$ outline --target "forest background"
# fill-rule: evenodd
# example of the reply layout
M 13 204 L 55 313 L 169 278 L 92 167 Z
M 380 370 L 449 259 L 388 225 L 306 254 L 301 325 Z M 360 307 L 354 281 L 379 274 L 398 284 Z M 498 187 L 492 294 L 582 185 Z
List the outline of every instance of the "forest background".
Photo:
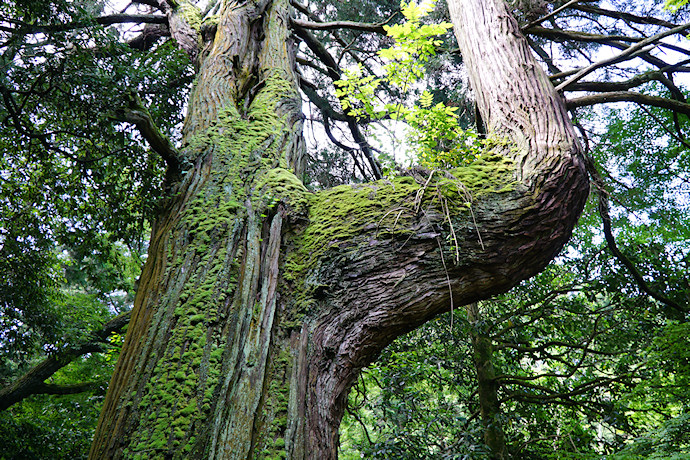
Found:
M 690 455 L 690 332 L 687 321 L 690 298 L 690 157 L 686 135 L 690 111 L 682 76 L 689 71 L 688 13 L 657 2 L 519 2 L 510 5 L 538 58 L 564 95 L 589 160 L 593 192 L 572 238 L 546 270 L 503 295 L 451 310 L 393 342 L 362 375 L 353 388 L 340 432 L 340 458 L 684 458 Z M 193 64 L 167 37 L 168 23 L 149 2 L 135 2 L 125 11 L 112 11 L 106 3 L 9 1 L 0 6 L 1 125 L 0 204 L 0 458 L 85 458 L 126 326 L 150 232 L 149 223 L 166 169 L 144 128 L 114 109 L 119 103 L 142 104 L 165 138 L 180 138 L 181 114 L 193 81 Z M 485 141 L 467 86 L 461 57 L 449 28 L 447 7 L 441 1 L 429 10 L 395 2 L 361 0 L 344 8 L 340 2 L 293 3 L 295 34 L 303 40 L 298 52 L 309 153 L 305 184 L 313 190 L 392 177 L 411 166 L 409 156 L 428 170 L 470 164 Z M 126 91 L 135 81 L 139 99 Z M 487 425 L 486 410 L 494 411 Z

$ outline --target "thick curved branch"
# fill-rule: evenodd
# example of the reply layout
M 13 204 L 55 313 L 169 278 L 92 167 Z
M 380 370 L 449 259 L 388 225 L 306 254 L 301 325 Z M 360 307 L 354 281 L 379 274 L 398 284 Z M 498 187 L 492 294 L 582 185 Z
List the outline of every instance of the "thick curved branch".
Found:
M 622 102 L 634 102 L 643 105 L 658 107 L 667 109 L 690 116 L 690 104 L 676 100 L 634 92 L 624 91 L 614 91 L 567 99 L 566 104 L 569 109 L 605 103 Z
M 92 332 L 92 340 L 79 345 L 68 347 L 49 356 L 14 382 L 0 390 L 0 411 L 4 410 L 31 395 L 45 392 L 46 388 L 44 381 L 56 372 L 84 354 L 102 352 L 107 342 L 107 338 L 113 333 L 119 332 L 128 324 L 130 317 L 130 311 L 114 318 L 103 325 L 101 329 Z
M 132 3 L 139 4 L 147 5 L 157 9 L 159 8 L 159 4 L 158 0 L 131 0 Z
M 155 43 L 161 38 L 170 36 L 170 31 L 167 26 L 161 25 L 155 25 L 147 24 L 138 35 L 126 42 L 127 45 L 134 49 L 141 51 L 146 51 L 152 48 Z
M 524 31 L 527 34 L 537 36 L 556 41 L 563 40 L 574 41 L 586 43 L 597 43 L 610 45 L 615 44 L 625 46 L 623 42 L 629 42 L 636 43 L 644 39 L 642 38 L 631 37 L 624 35 L 605 35 L 573 30 L 559 29 L 538 26 L 534 26 Z
M 114 14 L 112 15 L 103 16 L 95 18 L 95 21 L 100 25 L 106 26 L 110 25 L 123 23 L 156 24 L 167 24 L 168 20 L 165 16 L 152 14 Z
M 569 91 L 609 92 L 610 93 L 624 92 L 652 81 L 659 81 L 669 90 L 672 95 L 672 100 L 681 103 L 685 103 L 686 101 L 684 94 L 666 74 L 673 71 L 673 65 L 672 68 L 646 72 L 635 76 L 625 81 L 613 82 L 579 82 L 570 86 Z M 658 106 L 664 101 L 655 101 L 651 98 L 648 105 Z M 674 118 L 678 112 L 674 109 L 681 106 L 668 107 L 665 105 L 660 106 L 674 110 Z M 637 98 L 641 102 L 643 98 Z M 678 124 L 676 119 L 676 126 Z
M 566 242 L 588 194 L 587 177 L 579 145 L 561 97 L 534 58 L 503 0 L 450 0 L 450 12 L 471 85 L 490 134 L 506 143 L 492 151 L 509 163 L 508 167 L 486 165 L 486 188 L 468 189 L 463 179 L 476 180 L 482 173 L 471 166 L 417 178 L 401 178 L 319 193 L 310 210 L 312 221 L 304 238 L 327 252 L 306 251 L 318 260 L 306 262 L 310 286 L 321 286 L 318 322 L 313 328 L 310 363 L 317 371 L 315 390 L 319 398 L 315 410 L 308 415 L 307 427 L 321 427 L 323 419 L 339 420 L 353 376 L 397 336 L 448 310 L 451 303 L 460 307 L 502 292 L 544 268 Z M 338 432 L 312 428 L 308 434 L 314 445 L 334 445 Z M 328 232 L 339 225 L 347 229 L 347 236 Z M 506 179 L 511 184 L 506 191 L 499 184 Z

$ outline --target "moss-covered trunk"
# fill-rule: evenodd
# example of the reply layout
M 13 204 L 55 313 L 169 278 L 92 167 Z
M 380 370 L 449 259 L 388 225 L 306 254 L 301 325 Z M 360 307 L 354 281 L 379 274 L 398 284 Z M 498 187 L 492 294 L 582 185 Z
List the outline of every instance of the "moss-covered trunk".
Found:
M 577 143 L 560 100 L 539 70 L 501 0 L 459 0 L 450 4 L 470 75 L 486 73 L 495 77 L 492 84 L 475 86 L 479 107 L 497 141 L 492 151 L 471 166 L 442 173 L 424 174 L 308 194 L 299 179 L 303 173 L 302 118 L 293 69 L 287 0 L 256 0 L 223 3 L 216 28 L 199 36 L 213 36 L 200 53 L 200 70 L 185 121 L 183 150 L 194 166 L 180 177 L 170 177 L 170 196 L 161 204 L 123 350 L 111 382 L 91 452 L 91 458 L 303 458 L 324 459 L 336 457 L 339 425 L 349 388 L 359 372 L 389 341 L 449 308 L 451 298 L 457 307 L 504 291 L 543 268 L 568 239 L 588 191 Z
M 206 46 L 184 128 L 184 153 L 195 162 L 194 167 L 170 185 L 170 193 L 153 228 L 147 263 L 142 273 L 129 330 L 110 386 L 91 453 L 91 458 L 247 458 L 285 451 L 285 437 L 293 436 L 294 428 L 287 426 L 291 369 L 292 328 L 277 325 L 283 304 L 279 290 L 280 266 L 283 261 L 283 234 L 304 208 L 304 187 L 294 174 L 303 174 L 303 160 L 301 100 L 296 88 L 288 29 L 287 1 L 228 3 L 221 9 L 214 41 Z

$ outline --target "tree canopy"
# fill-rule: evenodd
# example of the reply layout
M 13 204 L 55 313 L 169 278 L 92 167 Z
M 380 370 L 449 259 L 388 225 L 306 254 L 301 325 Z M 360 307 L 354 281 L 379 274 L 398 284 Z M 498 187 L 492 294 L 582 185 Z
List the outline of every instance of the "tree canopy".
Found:
M 686 73 L 690 72 L 690 15 L 684 2 L 560 1 L 520 0 L 507 3 L 551 85 L 563 97 L 580 140 L 593 190 L 573 237 L 549 268 L 507 293 L 467 305 L 445 305 L 447 313 L 394 341 L 361 376 L 353 390 L 340 436 L 342 458 L 599 458 L 665 458 L 688 453 L 688 310 L 690 303 L 690 164 Z M 9 0 L 0 4 L 0 385 L 0 458 L 78 458 L 86 456 L 108 381 L 121 346 L 156 219 L 175 196 L 173 183 L 186 181 L 195 159 L 185 158 L 194 121 L 183 125 L 196 79 L 213 43 L 226 2 L 147 0 L 119 4 L 112 2 Z M 487 120 L 476 107 L 480 96 L 468 88 L 468 70 L 451 29 L 448 5 L 359 0 L 346 3 L 323 0 L 290 3 L 289 29 L 305 121 L 306 165 L 298 179 L 315 191 L 409 175 L 425 186 L 442 170 L 481 163 L 480 153 L 501 140 L 487 135 Z M 272 83 L 241 73 L 243 63 L 236 63 L 240 116 L 252 121 L 254 98 Z M 459 245 L 454 234 L 442 243 L 451 262 Z M 472 193 L 457 191 L 472 213 Z M 403 208 L 383 217 L 399 223 Z M 309 291 L 317 300 L 324 286 Z M 264 32 L 243 23 L 257 37 Z M 280 197 L 265 212 L 274 214 Z M 497 423 L 487 426 L 487 410 Z

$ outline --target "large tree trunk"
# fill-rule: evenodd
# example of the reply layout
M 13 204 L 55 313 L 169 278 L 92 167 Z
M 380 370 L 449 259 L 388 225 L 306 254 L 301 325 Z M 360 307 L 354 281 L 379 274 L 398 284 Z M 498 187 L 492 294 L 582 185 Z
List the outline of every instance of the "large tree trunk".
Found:
M 501 0 L 459 0 L 451 3 L 451 12 L 481 112 L 496 143 L 489 155 L 474 165 L 444 173 L 308 193 L 298 178 L 303 175 L 300 99 L 296 89 L 288 30 L 287 0 L 228 3 L 222 8 L 214 43 L 204 52 L 184 131 L 185 152 L 197 160 L 193 169 L 174 185 L 153 229 L 151 243 L 123 350 L 111 382 L 91 452 L 91 458 L 336 458 L 339 425 L 349 389 L 361 368 L 371 362 L 390 341 L 449 308 L 451 298 L 457 307 L 502 292 L 541 270 L 566 243 L 589 190 L 578 146 L 561 101 L 534 60 Z

